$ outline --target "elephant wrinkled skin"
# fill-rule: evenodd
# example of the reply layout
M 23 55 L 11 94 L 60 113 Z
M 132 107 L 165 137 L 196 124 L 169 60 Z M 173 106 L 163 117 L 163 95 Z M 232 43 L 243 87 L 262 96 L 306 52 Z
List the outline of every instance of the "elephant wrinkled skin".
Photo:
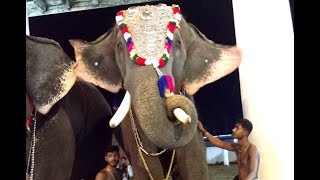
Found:
M 36 127 L 35 160 L 34 174 L 33 179 L 38 180 L 65 180 L 85 178 L 88 179 L 93 179 L 95 175 L 105 164 L 103 159 L 104 155 L 104 148 L 111 144 L 112 134 L 112 129 L 106 127 L 111 116 L 111 108 L 100 92 L 95 86 L 80 79 L 76 78 L 72 71 L 72 64 L 74 63 L 63 51 L 59 44 L 53 40 L 45 38 L 30 36 L 26 36 L 26 84 L 27 94 L 32 101 L 36 110 Z M 30 144 L 34 122 L 33 120 L 30 125 L 31 132 L 27 132 L 26 147 L 26 159 L 29 157 Z M 33 109 L 31 104 L 26 102 L 27 110 Z
M 137 143 L 142 149 L 141 144 L 147 153 L 154 153 L 159 152 L 163 149 L 168 149 L 165 153 L 155 157 L 148 156 L 142 152 L 147 166 L 152 176 L 157 179 L 164 179 L 169 167 L 172 150 L 176 150 L 175 160 L 180 178 L 185 180 L 208 179 L 208 168 L 206 162 L 205 144 L 200 133 L 197 128 L 198 117 L 192 96 L 202 87 L 219 79 L 229 74 L 239 67 L 241 59 L 240 50 L 234 46 L 226 46 L 217 44 L 208 39 L 194 26 L 181 17 L 181 21 L 173 33 L 173 38 L 169 60 L 164 67 L 159 68 L 163 74 L 167 74 L 174 78 L 174 95 L 167 98 L 161 98 L 157 83 L 159 77 L 153 66 L 140 66 L 132 62 L 124 36 L 117 24 L 106 33 L 94 41 L 90 42 L 74 38 L 70 42 L 74 49 L 76 59 L 75 72 L 81 78 L 111 92 L 117 92 L 122 86 L 131 94 L 131 109 L 121 124 L 122 133 L 125 151 L 131 160 L 134 172 L 134 179 L 142 180 L 150 178 L 137 148 Z M 158 14 L 153 10 L 146 10 L 137 21 L 144 21 L 144 26 L 136 25 L 143 28 L 138 29 L 139 33 L 145 33 L 139 37 L 144 39 L 144 35 L 148 36 L 154 29 L 146 23 L 152 24 L 153 14 Z M 172 114 L 173 108 L 180 108 L 191 117 L 191 123 L 178 123 L 176 118 Z M 129 9 L 138 13 L 142 9 L 152 7 L 147 5 Z M 141 141 L 136 143 L 135 134 L 134 123 Z M 149 36 L 141 42 L 150 42 Z M 152 46 L 148 44 L 143 44 L 145 48 Z M 162 9 L 167 7 L 159 5 Z M 166 18 L 157 18 L 161 20 Z

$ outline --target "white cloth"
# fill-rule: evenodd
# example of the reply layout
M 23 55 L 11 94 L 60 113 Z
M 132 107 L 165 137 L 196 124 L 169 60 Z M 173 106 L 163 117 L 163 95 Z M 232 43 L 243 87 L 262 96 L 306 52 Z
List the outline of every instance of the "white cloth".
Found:
M 129 177 L 133 177 L 133 170 L 131 165 L 128 165 L 127 168 L 127 170 Z

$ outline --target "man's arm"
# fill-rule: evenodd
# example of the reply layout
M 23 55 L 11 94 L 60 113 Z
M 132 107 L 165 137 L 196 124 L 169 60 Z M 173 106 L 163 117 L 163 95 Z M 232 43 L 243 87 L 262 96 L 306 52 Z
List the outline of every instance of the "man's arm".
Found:
M 215 137 L 208 132 L 204 129 L 201 122 L 199 120 L 198 125 L 198 129 L 202 132 L 203 136 L 207 137 L 208 140 L 214 145 L 220 148 L 225 149 L 230 151 L 234 151 L 236 150 L 235 148 L 235 144 L 230 143 L 226 142 L 223 141 L 218 138 Z
M 214 145 L 220 148 L 225 149 L 231 151 L 235 151 L 235 146 L 231 143 L 225 142 L 221 140 L 220 139 L 215 137 L 208 132 L 206 131 L 201 133 Z
M 258 178 L 257 176 L 258 172 L 259 164 L 259 154 L 257 149 L 253 144 L 252 147 L 251 147 L 249 152 L 250 162 L 250 172 L 247 178 L 245 179 L 248 180 L 252 180 Z

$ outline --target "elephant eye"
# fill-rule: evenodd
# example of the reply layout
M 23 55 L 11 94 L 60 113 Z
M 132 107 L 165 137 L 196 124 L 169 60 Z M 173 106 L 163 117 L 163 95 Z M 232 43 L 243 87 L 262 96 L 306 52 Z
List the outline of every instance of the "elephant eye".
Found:
M 117 43 L 117 48 L 122 49 L 122 44 L 121 43 Z
M 175 48 L 179 48 L 181 45 L 181 41 L 180 40 L 176 40 L 175 42 L 174 40 L 174 46 Z
M 101 55 L 97 56 L 96 58 L 93 58 L 97 61 L 94 62 L 94 66 L 99 66 L 103 60 L 103 56 Z

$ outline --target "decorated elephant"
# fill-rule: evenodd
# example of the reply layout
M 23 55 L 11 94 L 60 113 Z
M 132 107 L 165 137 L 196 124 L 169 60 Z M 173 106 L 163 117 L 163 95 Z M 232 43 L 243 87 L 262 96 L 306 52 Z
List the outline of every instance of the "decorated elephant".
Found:
M 28 171 L 34 179 L 43 180 L 61 180 L 78 179 L 82 178 L 87 179 L 94 179 L 95 175 L 105 164 L 103 157 L 105 147 L 111 144 L 112 136 L 112 129 L 107 125 L 111 117 L 111 108 L 99 90 L 95 86 L 76 77 L 73 71 L 73 66 L 74 62 L 65 54 L 63 50 L 56 41 L 50 39 L 30 36 L 26 36 L 26 88 L 27 92 L 26 109 L 28 119 L 27 124 L 26 154 Z
M 193 96 L 200 88 L 229 74 L 238 68 L 241 60 L 240 50 L 236 47 L 217 44 L 205 37 L 194 25 L 187 23 L 181 14 L 179 6 L 175 5 L 169 6 L 162 4 L 131 7 L 117 13 L 115 26 L 94 41 L 90 42 L 82 39 L 69 39 L 74 49 L 76 62 L 74 70 L 79 77 L 111 92 L 116 93 L 122 88 L 127 91 L 123 101 L 117 112 L 110 121 L 110 126 L 114 127 L 120 124 L 123 138 L 125 152 L 130 159 L 133 169 L 134 179 L 142 180 L 147 179 L 168 179 L 171 173 L 173 162 L 179 174 L 178 179 L 188 180 L 201 179 L 208 179 L 208 169 L 206 158 L 206 147 L 201 134 L 197 129 L 198 116 L 193 100 Z

